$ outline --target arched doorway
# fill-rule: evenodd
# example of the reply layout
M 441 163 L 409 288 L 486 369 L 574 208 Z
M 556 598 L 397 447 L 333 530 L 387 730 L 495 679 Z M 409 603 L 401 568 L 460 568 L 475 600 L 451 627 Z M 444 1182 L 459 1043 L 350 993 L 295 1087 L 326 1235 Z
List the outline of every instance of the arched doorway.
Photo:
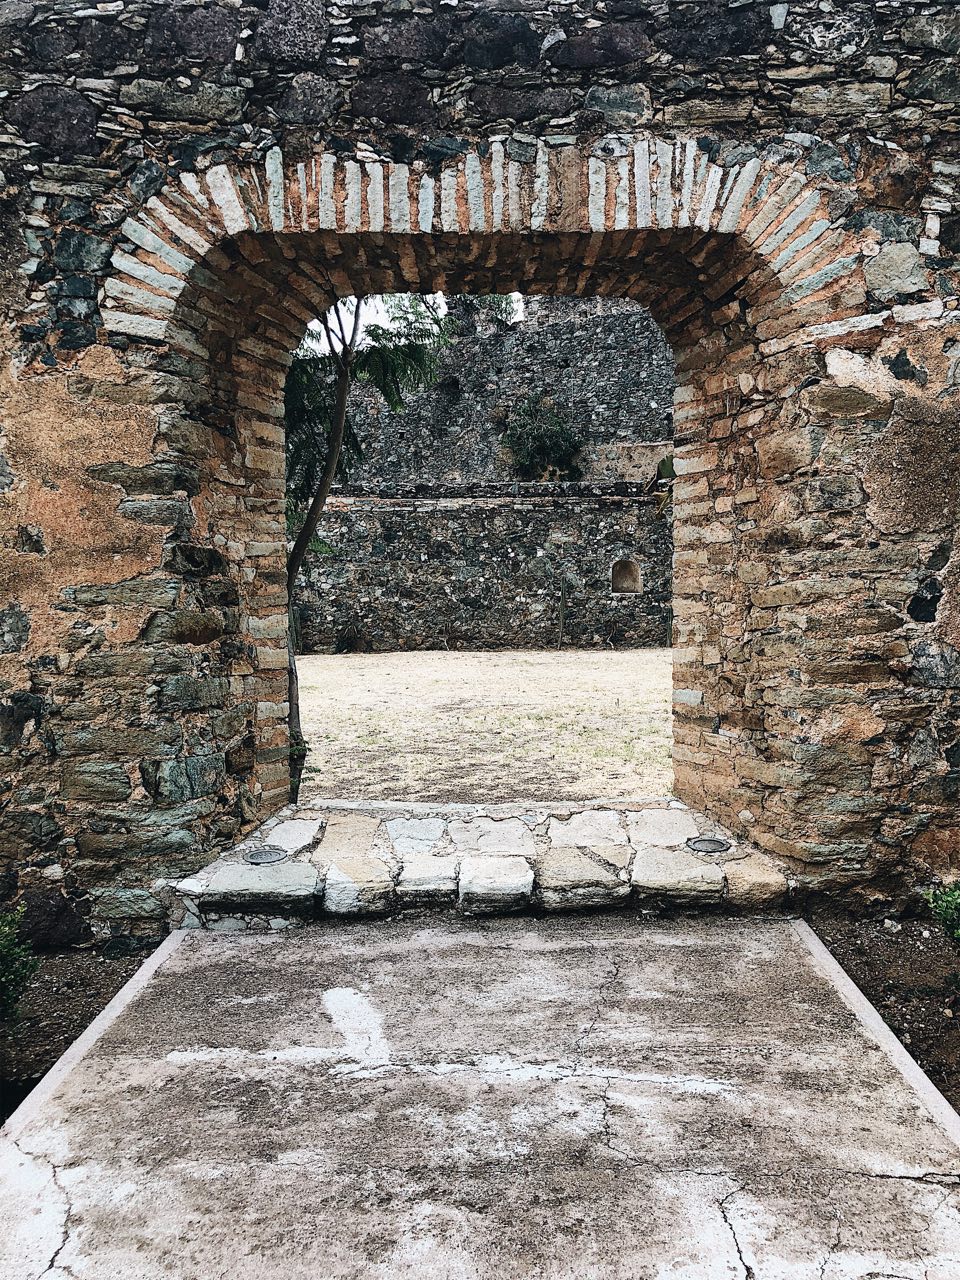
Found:
M 59 551 L 62 574 L 39 583 L 51 599 L 35 644 L 78 655 L 50 668 L 50 685 L 61 707 L 87 706 L 90 722 L 57 726 L 55 758 L 24 760 L 22 778 L 42 778 L 96 911 L 130 919 L 156 912 L 149 887 L 153 877 L 184 874 L 286 798 L 287 768 L 282 399 L 284 372 L 306 324 L 337 296 L 405 291 L 562 293 L 636 298 L 651 310 L 676 353 L 675 766 L 678 795 L 823 883 L 862 879 L 881 870 L 900 798 L 897 778 L 869 777 L 876 755 L 863 684 L 890 677 L 869 625 L 875 581 L 890 572 L 890 534 L 868 518 L 866 497 L 843 452 L 844 433 L 878 401 L 850 350 L 886 321 L 868 310 L 858 244 L 829 214 L 829 198 L 781 150 L 722 171 L 695 140 L 608 140 L 590 150 L 540 143 L 530 164 L 508 159 L 502 145 L 460 155 L 437 171 L 321 154 L 284 157 L 277 149 L 250 166 L 215 164 L 184 175 L 128 218 L 105 288 L 106 345 L 91 349 L 57 396 L 92 446 L 69 463 L 97 505 L 76 524 L 77 555 Z M 23 497 L 25 516 L 48 501 L 36 486 Z M 859 576 L 851 579 L 842 547 L 857 547 Z M 928 823 L 944 800 L 933 793 L 923 802 Z

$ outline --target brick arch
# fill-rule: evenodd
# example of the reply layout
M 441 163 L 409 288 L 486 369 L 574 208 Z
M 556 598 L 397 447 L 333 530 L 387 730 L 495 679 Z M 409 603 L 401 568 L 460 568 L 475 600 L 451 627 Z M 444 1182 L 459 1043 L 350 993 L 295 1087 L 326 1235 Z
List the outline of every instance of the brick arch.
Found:
M 831 212 L 832 184 L 813 184 L 794 150 L 776 146 L 741 166 L 720 168 L 695 141 L 614 137 L 587 148 L 494 142 L 453 159 L 438 171 L 326 153 L 288 160 L 276 149 L 250 164 L 220 164 L 182 175 L 124 221 L 103 297 L 104 325 L 128 366 L 149 370 L 158 429 L 139 479 L 108 468 L 99 472 L 123 512 L 138 484 L 163 488 L 162 469 L 183 499 L 152 515 L 162 533 L 149 568 L 121 596 L 132 621 L 117 632 L 137 655 L 122 693 L 128 704 L 142 698 L 146 672 L 173 741 L 129 747 L 146 765 L 130 802 L 136 824 L 146 812 L 158 835 L 143 861 L 119 869 L 126 888 L 195 869 L 211 849 L 283 802 L 286 779 L 282 388 L 286 367 L 307 323 L 337 295 L 404 290 L 547 292 L 630 296 L 651 308 L 676 355 L 675 762 L 679 793 L 781 857 L 809 883 L 847 883 L 886 868 L 875 852 L 897 802 L 894 782 L 863 804 L 870 777 L 869 714 L 860 739 L 850 737 L 844 711 L 866 705 L 870 640 L 843 635 L 844 558 L 830 547 L 868 547 L 875 534 L 860 507 L 845 505 L 850 470 L 841 455 L 815 458 L 832 348 L 856 348 L 873 331 L 913 319 L 868 307 L 860 244 Z M 93 898 L 109 902 L 112 842 L 96 839 L 97 807 L 65 788 L 66 820 L 98 869 L 91 878 Z M 825 593 L 804 586 L 806 536 L 817 547 Z M 70 597 L 96 620 L 117 601 L 103 590 Z M 862 552 L 869 573 L 884 574 L 880 557 Z M 82 674 L 116 679 L 109 661 Z M 807 593 L 807 617 L 789 612 Z

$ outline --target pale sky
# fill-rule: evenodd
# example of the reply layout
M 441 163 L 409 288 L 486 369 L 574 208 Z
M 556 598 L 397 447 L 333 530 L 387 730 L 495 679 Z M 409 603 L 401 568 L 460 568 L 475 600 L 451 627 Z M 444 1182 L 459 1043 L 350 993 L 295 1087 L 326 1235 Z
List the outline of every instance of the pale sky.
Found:
M 367 326 L 374 324 L 389 328 L 396 322 L 379 296 L 365 299 L 361 321 L 360 341 L 363 342 L 363 333 Z M 326 354 L 329 349 L 326 338 L 319 320 L 314 320 L 308 326 L 303 345 L 315 354 Z M 512 321 L 516 322 L 523 317 L 525 310 L 523 296 L 517 292 L 509 295 L 513 301 Z M 447 305 L 444 295 L 437 293 L 428 296 L 441 315 L 446 313 Z M 347 303 L 354 299 L 345 299 Z

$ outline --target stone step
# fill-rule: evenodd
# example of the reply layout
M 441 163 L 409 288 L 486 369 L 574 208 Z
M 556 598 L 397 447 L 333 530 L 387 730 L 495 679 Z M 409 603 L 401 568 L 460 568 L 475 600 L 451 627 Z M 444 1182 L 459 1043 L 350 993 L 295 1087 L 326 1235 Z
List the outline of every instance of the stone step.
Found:
M 628 804 L 506 806 L 346 805 L 342 802 L 316 802 L 284 810 L 219 859 L 188 878 L 156 887 L 168 895 L 172 925 L 225 931 L 277 929 L 321 917 L 376 915 L 415 908 L 454 908 L 467 915 L 595 909 L 632 902 L 644 909 L 758 910 L 781 905 L 790 892 L 789 880 L 772 859 L 677 801 L 666 799 Z

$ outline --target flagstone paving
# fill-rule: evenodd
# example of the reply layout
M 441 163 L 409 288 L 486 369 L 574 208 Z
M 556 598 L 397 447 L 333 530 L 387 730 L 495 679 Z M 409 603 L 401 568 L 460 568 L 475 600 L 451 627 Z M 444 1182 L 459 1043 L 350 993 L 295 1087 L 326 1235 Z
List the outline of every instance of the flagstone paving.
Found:
M 780 905 L 790 890 L 788 878 L 772 860 L 674 799 L 636 801 L 478 806 L 328 801 L 316 800 L 283 811 L 203 871 L 175 884 L 155 887 L 169 898 L 173 925 L 230 932 L 248 929 L 277 929 L 323 916 L 381 914 L 400 909 L 452 906 L 468 915 L 536 910 L 557 911 L 620 905 L 630 896 L 652 908 L 755 909 Z M 706 852 L 697 844 L 705 837 L 718 847 Z
M 195 930 L 177 933 L 114 1008 L 11 1119 L 0 1140 L 0 1278 L 6 1280 L 644 1280 L 956 1280 L 960 1273 L 960 1121 L 802 925 L 786 919 L 711 917 L 657 921 L 634 914 L 465 920 L 452 917 L 328 922 L 281 933 L 224 936 Z

